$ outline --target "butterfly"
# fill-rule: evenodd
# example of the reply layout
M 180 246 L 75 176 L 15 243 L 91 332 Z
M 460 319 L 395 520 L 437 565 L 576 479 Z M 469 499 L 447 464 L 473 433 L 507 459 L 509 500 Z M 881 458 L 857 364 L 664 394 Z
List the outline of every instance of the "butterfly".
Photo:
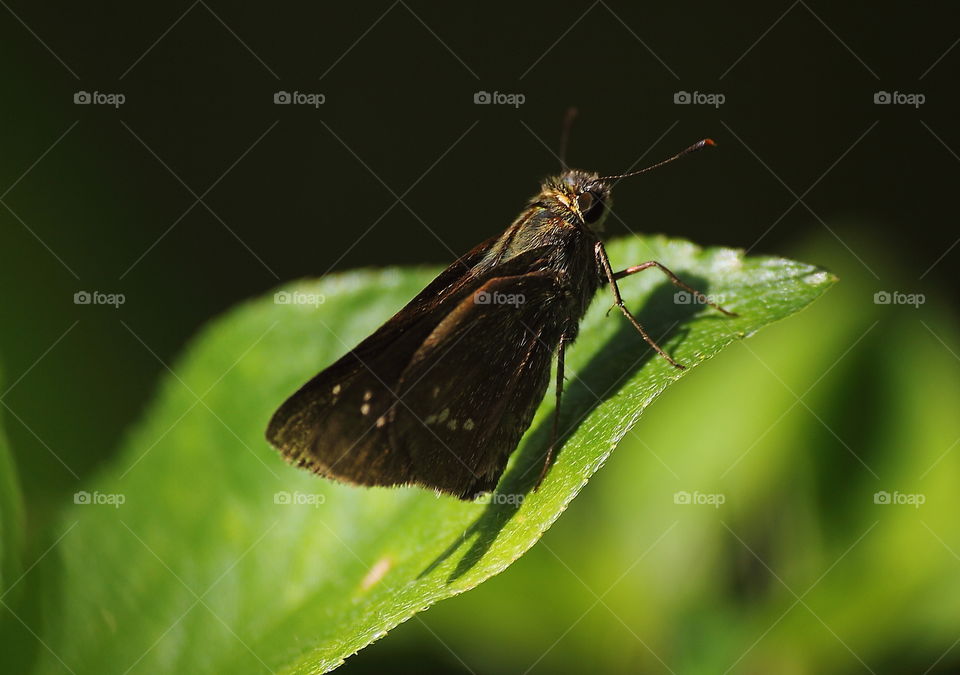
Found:
M 671 157 L 640 171 L 610 176 L 570 169 L 544 181 L 540 190 L 505 231 L 481 243 L 453 263 L 379 329 L 292 394 L 273 415 L 265 436 L 289 462 L 330 479 L 363 486 L 419 485 L 466 500 L 494 489 L 548 388 L 553 359 L 557 358 L 555 414 L 551 441 L 539 480 L 543 479 L 554 455 L 563 387 L 565 350 L 577 337 L 580 321 L 600 287 L 608 286 L 616 306 L 650 346 L 676 368 L 684 368 L 656 344 L 624 304 L 617 281 L 646 269 L 658 269 L 674 284 L 726 315 L 737 316 L 706 299 L 658 261 L 647 261 L 615 273 L 600 237 L 610 208 L 613 181 L 644 173 L 714 143 L 706 138 Z

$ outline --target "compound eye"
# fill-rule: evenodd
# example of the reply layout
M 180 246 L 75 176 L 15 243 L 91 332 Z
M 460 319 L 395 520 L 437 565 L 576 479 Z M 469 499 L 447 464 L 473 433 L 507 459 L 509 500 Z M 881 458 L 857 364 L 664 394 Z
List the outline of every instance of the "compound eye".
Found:
M 586 223 L 591 223 L 596 222 L 602 214 L 604 209 L 602 201 L 598 196 L 591 192 L 584 192 L 577 196 L 577 206 Z
M 591 192 L 585 192 L 577 196 L 577 205 L 580 213 L 585 215 L 593 205 L 595 200 Z

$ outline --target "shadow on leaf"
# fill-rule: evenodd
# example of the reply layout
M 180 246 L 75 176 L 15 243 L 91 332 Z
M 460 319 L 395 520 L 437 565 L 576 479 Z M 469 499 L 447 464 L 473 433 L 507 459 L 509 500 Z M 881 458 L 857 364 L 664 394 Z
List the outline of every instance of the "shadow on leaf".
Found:
M 559 457 L 566 442 L 595 408 L 618 392 L 628 380 L 652 358 L 660 358 L 643 341 L 636 331 L 619 313 L 610 312 L 609 320 L 621 320 L 621 325 L 606 343 L 576 375 L 568 372 L 569 380 L 565 387 L 560 417 L 560 434 L 553 462 Z M 483 511 L 458 540 L 454 542 L 433 561 L 418 577 L 423 578 L 431 573 L 468 541 L 475 539 L 448 578 L 447 583 L 454 583 L 482 559 L 508 522 L 516 515 L 523 501 L 515 496 L 529 494 L 540 475 L 552 432 L 553 416 L 552 412 L 535 428 L 529 431 L 530 440 L 523 444 L 523 449 L 504 475 Z M 669 352 L 682 342 L 686 334 L 683 324 L 697 314 L 710 310 L 701 305 L 677 304 L 674 300 L 675 287 L 665 281 L 648 298 L 641 312 L 635 315 L 651 336 Z M 700 277 L 685 275 L 686 282 L 708 293 L 707 281 Z M 725 318 L 717 312 L 717 319 Z

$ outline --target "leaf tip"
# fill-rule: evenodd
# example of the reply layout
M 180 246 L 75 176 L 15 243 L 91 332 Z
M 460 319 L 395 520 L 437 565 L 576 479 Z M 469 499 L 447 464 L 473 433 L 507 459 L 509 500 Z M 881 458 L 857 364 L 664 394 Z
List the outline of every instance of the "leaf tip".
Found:
M 832 273 L 822 269 L 819 269 L 803 278 L 806 283 L 811 286 L 829 286 L 839 281 L 838 277 Z

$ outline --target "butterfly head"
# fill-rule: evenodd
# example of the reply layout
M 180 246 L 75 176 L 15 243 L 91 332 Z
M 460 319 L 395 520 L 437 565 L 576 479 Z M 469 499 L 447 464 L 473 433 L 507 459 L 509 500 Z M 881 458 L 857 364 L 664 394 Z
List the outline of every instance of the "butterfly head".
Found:
M 568 170 L 558 176 L 549 179 L 543 184 L 539 202 L 572 222 L 584 225 L 597 232 L 602 231 L 602 226 L 611 205 L 611 186 L 608 182 L 599 178 L 597 174 L 576 170 Z
M 717 145 L 712 139 L 705 138 L 674 155 L 643 169 L 620 174 L 606 176 L 575 170 L 567 170 L 558 176 L 547 180 L 544 184 L 536 203 L 551 209 L 566 219 L 585 226 L 598 233 L 602 231 L 602 225 L 610 208 L 612 185 L 621 179 L 642 174 L 670 163 L 681 157 L 704 148 Z

